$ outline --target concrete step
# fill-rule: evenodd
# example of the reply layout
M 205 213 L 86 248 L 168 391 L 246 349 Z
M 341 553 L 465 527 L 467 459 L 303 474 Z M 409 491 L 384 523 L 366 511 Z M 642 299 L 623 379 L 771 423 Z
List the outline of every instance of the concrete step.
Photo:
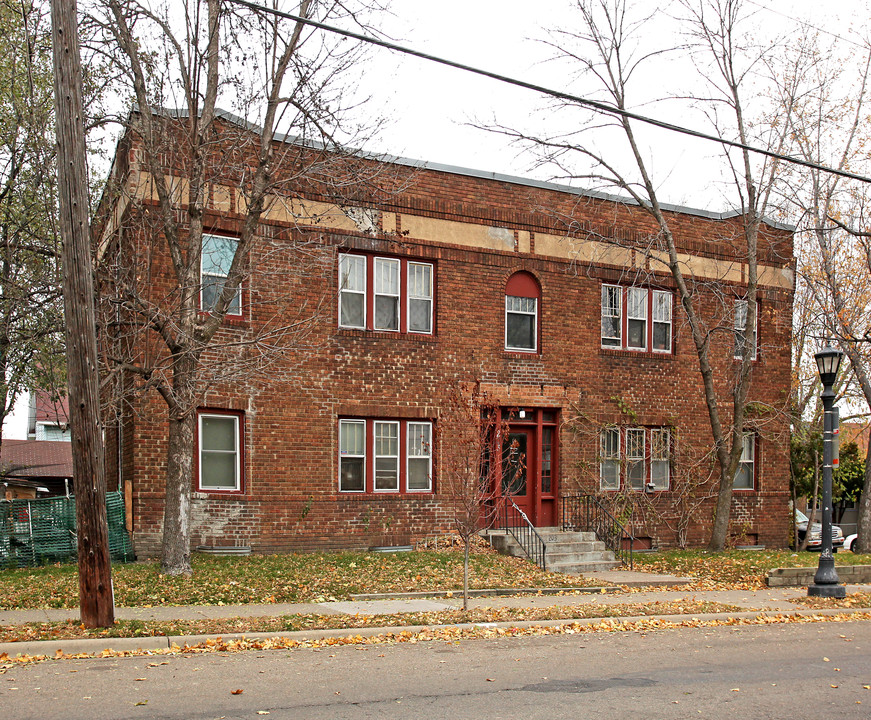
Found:
M 539 528 L 538 533 L 546 544 L 546 563 L 548 571 L 572 574 L 610 570 L 621 565 L 612 552 L 606 549 L 604 543 L 595 539 L 594 533 L 563 532 L 556 528 Z M 505 531 L 489 531 L 487 535 L 492 546 L 503 554 L 525 558 L 526 554 L 520 545 L 511 534 Z

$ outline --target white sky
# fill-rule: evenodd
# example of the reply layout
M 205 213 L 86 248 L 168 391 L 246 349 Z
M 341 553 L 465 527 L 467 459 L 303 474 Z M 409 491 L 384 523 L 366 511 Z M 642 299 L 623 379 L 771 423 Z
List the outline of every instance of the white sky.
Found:
M 374 106 L 389 116 L 392 123 L 372 149 L 422 160 L 550 180 L 550 173 L 532 169 L 532 157 L 518 154 L 505 138 L 464 125 L 473 117 L 486 122 L 495 116 L 502 124 L 542 130 L 559 121 L 557 115 L 537 116 L 547 101 L 536 93 L 377 48 L 367 69 L 366 89 L 373 94 Z M 393 17 L 378 23 L 396 42 L 419 50 L 556 89 L 571 89 L 564 70 L 545 60 L 550 52 L 534 39 L 544 37 L 544 27 L 571 27 L 570 0 L 538 0 L 534 3 L 511 0 L 394 0 Z M 718 146 L 654 129 L 642 135 L 665 201 L 722 211 L 729 203 L 717 183 L 723 168 Z M 792 32 L 800 18 L 845 37 L 860 39 L 861 27 L 869 17 L 868 3 L 854 0 L 823 3 L 818 0 L 759 0 L 747 3 L 761 32 Z M 696 73 L 687 57 L 679 57 L 640 79 L 639 92 L 649 97 L 686 92 Z M 711 131 L 700 117 L 693 117 L 684 109 L 660 104 L 638 107 L 641 113 Z M 662 45 L 672 47 L 674 27 L 664 25 L 650 37 L 662 35 Z M 619 152 L 619 137 L 606 139 L 610 152 Z M 647 12 L 656 5 L 644 2 Z

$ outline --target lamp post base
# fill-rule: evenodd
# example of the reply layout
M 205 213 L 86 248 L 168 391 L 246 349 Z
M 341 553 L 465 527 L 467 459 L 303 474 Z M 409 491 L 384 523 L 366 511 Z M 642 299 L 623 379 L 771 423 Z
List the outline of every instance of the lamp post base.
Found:
M 814 584 L 809 586 L 808 587 L 808 596 L 815 597 L 844 598 L 846 595 L 846 588 L 842 585 L 820 585 Z

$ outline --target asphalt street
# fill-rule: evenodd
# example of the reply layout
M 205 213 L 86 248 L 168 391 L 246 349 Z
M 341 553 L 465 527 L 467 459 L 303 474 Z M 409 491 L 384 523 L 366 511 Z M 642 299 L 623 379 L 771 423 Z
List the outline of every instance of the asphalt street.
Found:
M 303 718 L 338 720 L 344 718 L 655 718 L 806 719 L 822 717 L 844 719 L 871 717 L 871 671 L 871 622 L 825 622 L 778 625 L 680 629 L 646 632 L 616 632 L 483 640 L 443 641 L 217 654 L 50 661 L 11 669 L 0 677 L 0 706 L 9 720 L 100 719 Z

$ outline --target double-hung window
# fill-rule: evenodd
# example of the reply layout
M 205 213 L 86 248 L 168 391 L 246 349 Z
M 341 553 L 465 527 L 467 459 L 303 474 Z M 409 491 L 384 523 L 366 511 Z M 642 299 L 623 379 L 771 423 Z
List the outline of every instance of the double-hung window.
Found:
M 396 259 L 384 258 L 374 258 L 375 287 L 374 292 L 375 309 L 374 314 L 374 330 L 399 331 L 400 277 L 400 261 Z
M 347 492 L 361 492 L 365 490 L 366 480 L 366 445 L 365 441 L 366 433 L 366 423 L 362 420 L 341 420 L 339 428 L 339 490 Z
M 614 285 L 603 285 L 601 292 L 601 347 L 638 351 L 651 351 L 657 353 L 672 353 L 672 292 L 635 287 L 625 287 Z
M 743 433 L 742 442 L 742 451 L 733 484 L 733 489 L 744 490 L 750 490 L 754 489 L 755 467 L 756 434 L 752 432 Z
M 529 273 L 521 271 L 514 274 L 508 279 L 505 291 L 504 345 L 506 350 L 533 353 L 538 352 L 539 324 L 541 290 L 537 280 Z
M 433 264 L 396 258 L 378 257 L 349 253 L 343 253 L 338 255 L 338 281 L 339 295 L 338 322 L 340 327 L 364 330 L 368 329 L 386 332 L 433 334 L 434 284 L 434 268 Z
M 604 490 L 620 490 L 620 463 L 621 433 L 618 427 L 609 427 L 602 430 L 600 436 L 600 487 Z
M 339 419 L 339 492 L 403 493 L 432 492 L 432 422 L 425 421 L 367 419 Z
M 210 234 L 202 234 L 200 297 L 200 308 L 207 312 L 212 310 L 216 307 L 222 293 L 239 243 L 236 238 Z M 227 315 L 241 316 L 241 289 L 237 288 L 227 308 Z
M 748 308 L 748 301 L 743 299 L 739 299 L 735 301 L 734 310 L 734 357 L 741 358 L 743 355 L 745 347 L 749 344 L 749 351 L 751 359 L 755 360 L 757 357 L 757 341 L 758 319 L 759 314 L 757 310 L 754 327 L 750 332 L 750 338 L 748 339 L 745 332 L 746 328 Z
M 239 414 L 231 413 L 199 411 L 198 416 L 198 489 L 205 491 L 236 492 L 241 491 L 241 418 Z
M 537 341 L 537 298 L 532 298 L 506 295 L 505 340 L 505 349 L 535 352 Z
M 671 442 L 670 429 L 663 427 L 644 428 L 611 426 L 603 428 L 600 432 L 599 469 L 600 490 L 618 490 L 623 489 L 639 491 L 660 491 L 669 489 L 671 454 Z
M 339 324 L 344 327 L 365 328 L 366 322 L 366 257 L 358 255 L 342 254 L 339 258 Z
M 409 492 L 431 491 L 432 447 L 432 427 L 431 423 L 409 422 L 407 426 L 407 488 Z

